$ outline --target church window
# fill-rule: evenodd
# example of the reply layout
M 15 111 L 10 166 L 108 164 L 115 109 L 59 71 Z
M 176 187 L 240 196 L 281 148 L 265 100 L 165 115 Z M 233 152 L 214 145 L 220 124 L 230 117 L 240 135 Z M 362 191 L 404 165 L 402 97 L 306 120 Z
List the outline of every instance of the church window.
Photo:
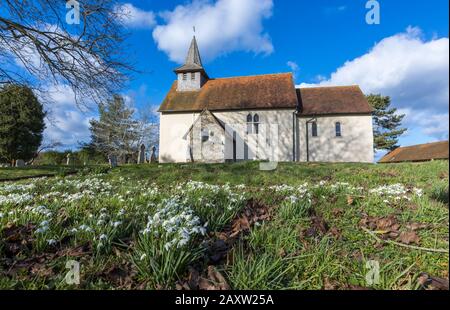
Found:
M 251 114 L 248 114 L 247 117 L 247 134 L 252 134 L 252 121 L 253 119 Z
M 312 135 L 313 137 L 317 137 L 318 135 L 318 133 L 317 122 L 313 122 L 312 125 Z
M 187 73 L 183 73 L 183 80 L 186 81 L 187 79 Z
M 202 142 L 205 142 L 209 140 L 209 131 L 206 129 L 202 129 L 201 132 L 201 138 Z
M 191 73 L 191 80 L 195 80 L 195 73 Z
M 335 126 L 336 136 L 336 137 L 340 137 L 342 136 L 341 129 L 341 124 L 340 122 L 336 122 Z
M 254 128 L 254 132 L 255 134 L 259 134 L 259 125 L 260 119 L 258 114 L 255 114 L 253 118 Z

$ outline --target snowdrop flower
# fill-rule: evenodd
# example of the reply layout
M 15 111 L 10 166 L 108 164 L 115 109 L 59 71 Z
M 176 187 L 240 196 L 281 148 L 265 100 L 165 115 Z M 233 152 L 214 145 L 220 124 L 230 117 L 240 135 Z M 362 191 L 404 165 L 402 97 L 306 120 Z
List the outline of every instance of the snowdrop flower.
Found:
M 142 234 L 146 235 L 144 234 L 149 234 L 151 231 L 151 229 L 147 228 L 143 230 L 142 233 Z
M 0 212 L 0 218 L 3 218 L 4 217 L 4 213 Z
M 116 228 L 123 223 L 120 221 L 115 221 L 117 222 L 113 222 L 111 225 L 115 228 Z
M 164 246 L 165 250 L 168 251 L 170 249 L 171 245 L 170 241 L 169 243 L 168 241 Z
M 103 234 L 99 236 L 99 240 L 106 240 L 107 239 L 107 235 L 105 234 Z
M 145 253 L 140 256 L 140 260 L 143 261 L 147 256 Z
M 178 242 L 177 247 L 178 248 L 180 248 L 187 244 L 189 241 L 189 239 L 182 239 Z
M 91 232 L 93 231 L 92 228 L 91 228 L 88 226 L 84 224 L 80 226 L 79 229 L 82 230 L 86 231 L 87 232 Z
M 47 241 L 48 245 L 54 245 L 58 242 L 56 240 L 52 239 L 48 240 Z
M 97 225 L 100 226 L 105 224 L 105 221 L 101 219 L 97 221 Z
M 48 229 L 48 227 L 46 226 L 44 226 L 39 228 L 34 232 L 39 233 L 43 233 L 47 231 Z

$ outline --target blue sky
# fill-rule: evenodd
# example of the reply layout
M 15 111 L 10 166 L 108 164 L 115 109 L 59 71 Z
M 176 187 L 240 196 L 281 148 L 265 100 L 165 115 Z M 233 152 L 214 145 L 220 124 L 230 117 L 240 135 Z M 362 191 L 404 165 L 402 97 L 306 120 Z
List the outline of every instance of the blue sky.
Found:
M 327 85 L 359 84 L 365 93 L 378 92 L 392 97 L 394 106 L 407 114 L 405 124 L 410 131 L 400 140 L 403 145 L 448 139 L 448 73 L 449 69 L 448 52 L 448 0 L 423 1 L 417 0 L 379 0 L 381 11 L 381 23 L 377 25 L 368 25 L 365 20 L 367 0 L 295 0 L 235 0 L 187 1 L 129 0 L 117 3 L 129 12 L 129 18 L 125 22 L 129 35 L 128 44 L 132 60 L 143 73 L 137 74 L 123 92 L 138 109 L 157 108 L 176 77 L 172 71 L 184 57 L 193 33 L 192 26 L 196 25 L 196 34 L 206 70 L 211 77 L 223 77 L 294 71 L 297 85 L 306 87 L 312 84 Z M 96 113 L 83 114 L 72 106 L 69 91 L 60 87 L 59 103 L 52 107 L 56 121 L 46 131 L 46 137 L 60 140 L 68 146 L 74 146 L 77 141 L 90 139 L 86 121 Z

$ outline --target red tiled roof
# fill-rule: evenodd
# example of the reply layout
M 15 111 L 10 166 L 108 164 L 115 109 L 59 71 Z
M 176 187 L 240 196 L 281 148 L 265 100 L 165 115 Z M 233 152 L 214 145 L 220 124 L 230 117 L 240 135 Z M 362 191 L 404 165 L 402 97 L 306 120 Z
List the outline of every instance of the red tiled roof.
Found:
M 330 87 L 321 87 L 296 89 L 291 72 L 283 74 L 275 74 L 213 79 L 208 80 L 199 91 L 177 91 L 177 81 L 175 81 L 159 109 L 160 112 L 198 112 L 207 109 L 211 111 L 244 110 L 255 109 L 280 109 L 284 108 L 300 110 L 300 115 L 372 113 L 372 109 L 358 86 Z
M 353 86 L 320 87 L 296 89 L 299 98 L 301 115 L 315 115 L 338 114 L 367 114 L 372 113 L 373 110 L 359 86 Z
M 293 80 L 291 74 L 271 74 L 269 75 L 251 76 L 228 78 L 211 79 L 207 81 L 199 91 L 177 92 L 177 82 L 174 82 L 171 89 L 160 107 L 159 111 L 166 112 L 200 111 L 207 109 L 211 111 L 226 110 L 256 109 L 265 108 L 295 108 L 298 103 Z
M 392 151 L 384 156 L 379 162 L 380 163 L 409 162 L 416 161 L 426 161 L 434 159 L 449 159 L 449 141 L 442 141 L 440 142 L 430 143 L 404 147 L 400 147 Z

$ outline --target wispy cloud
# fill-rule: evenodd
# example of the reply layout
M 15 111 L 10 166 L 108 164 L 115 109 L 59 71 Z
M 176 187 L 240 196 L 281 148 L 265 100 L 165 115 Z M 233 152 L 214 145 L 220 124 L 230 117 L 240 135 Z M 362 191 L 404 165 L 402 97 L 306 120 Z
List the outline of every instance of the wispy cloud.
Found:
M 219 0 L 215 2 L 195 0 L 189 3 L 175 7 L 172 11 L 167 11 L 160 14 L 165 23 L 157 26 L 153 32 L 153 37 L 161 51 L 166 52 L 171 60 L 179 63 L 183 62 L 188 47 L 193 34 L 193 25 L 197 28 L 196 34 L 204 59 L 209 60 L 226 53 L 237 51 L 246 51 L 258 54 L 271 54 L 274 50 L 270 37 L 263 29 L 263 20 L 270 18 L 272 14 L 273 0 Z
M 288 60 L 287 65 L 291 70 L 293 74 L 295 79 L 299 78 L 298 77 L 298 74 L 300 69 L 297 63 L 293 61 L 289 61 Z
M 124 3 L 126 4 L 116 5 L 115 10 L 121 17 L 121 21 L 124 26 L 131 28 L 143 28 L 152 29 L 156 24 L 156 17 L 153 11 L 147 11 L 140 9 L 136 7 L 130 3 Z
M 406 114 L 405 125 L 412 130 L 417 130 L 433 139 L 448 138 L 449 91 L 449 39 L 445 37 L 425 40 L 420 29 L 415 27 L 408 27 L 406 31 L 386 38 L 381 41 L 365 54 L 355 59 L 348 61 L 334 72 L 330 77 L 314 84 L 303 83 L 299 86 L 305 87 L 313 85 L 340 85 L 359 84 L 365 93 L 378 93 L 390 96 L 395 107 L 399 108 Z

